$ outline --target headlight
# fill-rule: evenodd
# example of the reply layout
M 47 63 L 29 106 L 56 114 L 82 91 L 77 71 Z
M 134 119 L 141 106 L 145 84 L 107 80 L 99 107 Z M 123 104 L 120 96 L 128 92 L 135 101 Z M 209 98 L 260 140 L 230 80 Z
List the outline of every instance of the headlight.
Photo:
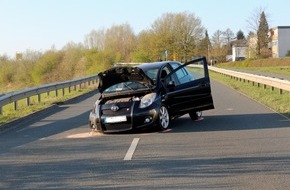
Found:
M 145 95 L 141 100 L 139 107 L 141 108 L 145 108 L 151 105 L 154 101 L 156 97 L 156 93 L 152 93 Z

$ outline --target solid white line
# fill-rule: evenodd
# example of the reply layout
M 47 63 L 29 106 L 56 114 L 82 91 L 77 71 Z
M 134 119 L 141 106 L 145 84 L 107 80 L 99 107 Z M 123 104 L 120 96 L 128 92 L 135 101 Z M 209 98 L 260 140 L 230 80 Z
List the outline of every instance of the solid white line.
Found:
M 131 160 L 136 148 L 138 143 L 140 139 L 141 138 L 134 138 L 131 144 L 131 145 L 128 150 L 124 158 L 124 160 Z

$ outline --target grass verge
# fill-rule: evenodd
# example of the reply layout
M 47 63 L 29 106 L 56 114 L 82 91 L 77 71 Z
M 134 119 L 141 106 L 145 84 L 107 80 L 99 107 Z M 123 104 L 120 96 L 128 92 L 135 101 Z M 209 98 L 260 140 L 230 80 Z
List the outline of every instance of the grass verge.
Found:
M 237 80 L 231 78 L 215 72 L 211 71 L 210 72 L 210 77 L 224 84 L 225 84 L 242 93 L 265 105 L 279 113 L 289 118 L 290 118 L 290 108 L 289 104 L 290 100 L 290 92 L 285 91 L 281 94 L 279 93 L 279 89 L 274 89 L 273 91 L 271 87 L 267 87 L 264 89 L 262 85 L 259 88 L 258 85 L 251 82 L 245 82 Z

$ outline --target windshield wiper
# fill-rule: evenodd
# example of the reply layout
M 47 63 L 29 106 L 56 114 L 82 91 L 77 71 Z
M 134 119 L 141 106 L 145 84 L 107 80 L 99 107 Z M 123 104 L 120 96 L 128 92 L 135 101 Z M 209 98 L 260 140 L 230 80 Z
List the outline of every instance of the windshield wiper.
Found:
M 134 89 L 130 87 L 130 86 L 125 83 L 123 83 L 127 88 L 133 91 L 134 91 Z

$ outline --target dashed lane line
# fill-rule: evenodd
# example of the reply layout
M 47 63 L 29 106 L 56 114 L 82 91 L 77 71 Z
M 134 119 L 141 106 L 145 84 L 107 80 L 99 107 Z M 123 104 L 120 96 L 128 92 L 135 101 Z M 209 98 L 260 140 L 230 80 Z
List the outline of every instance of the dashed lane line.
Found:
M 132 159 L 134 153 L 140 139 L 141 138 L 134 138 L 124 158 L 124 160 L 125 160 L 127 161 Z

